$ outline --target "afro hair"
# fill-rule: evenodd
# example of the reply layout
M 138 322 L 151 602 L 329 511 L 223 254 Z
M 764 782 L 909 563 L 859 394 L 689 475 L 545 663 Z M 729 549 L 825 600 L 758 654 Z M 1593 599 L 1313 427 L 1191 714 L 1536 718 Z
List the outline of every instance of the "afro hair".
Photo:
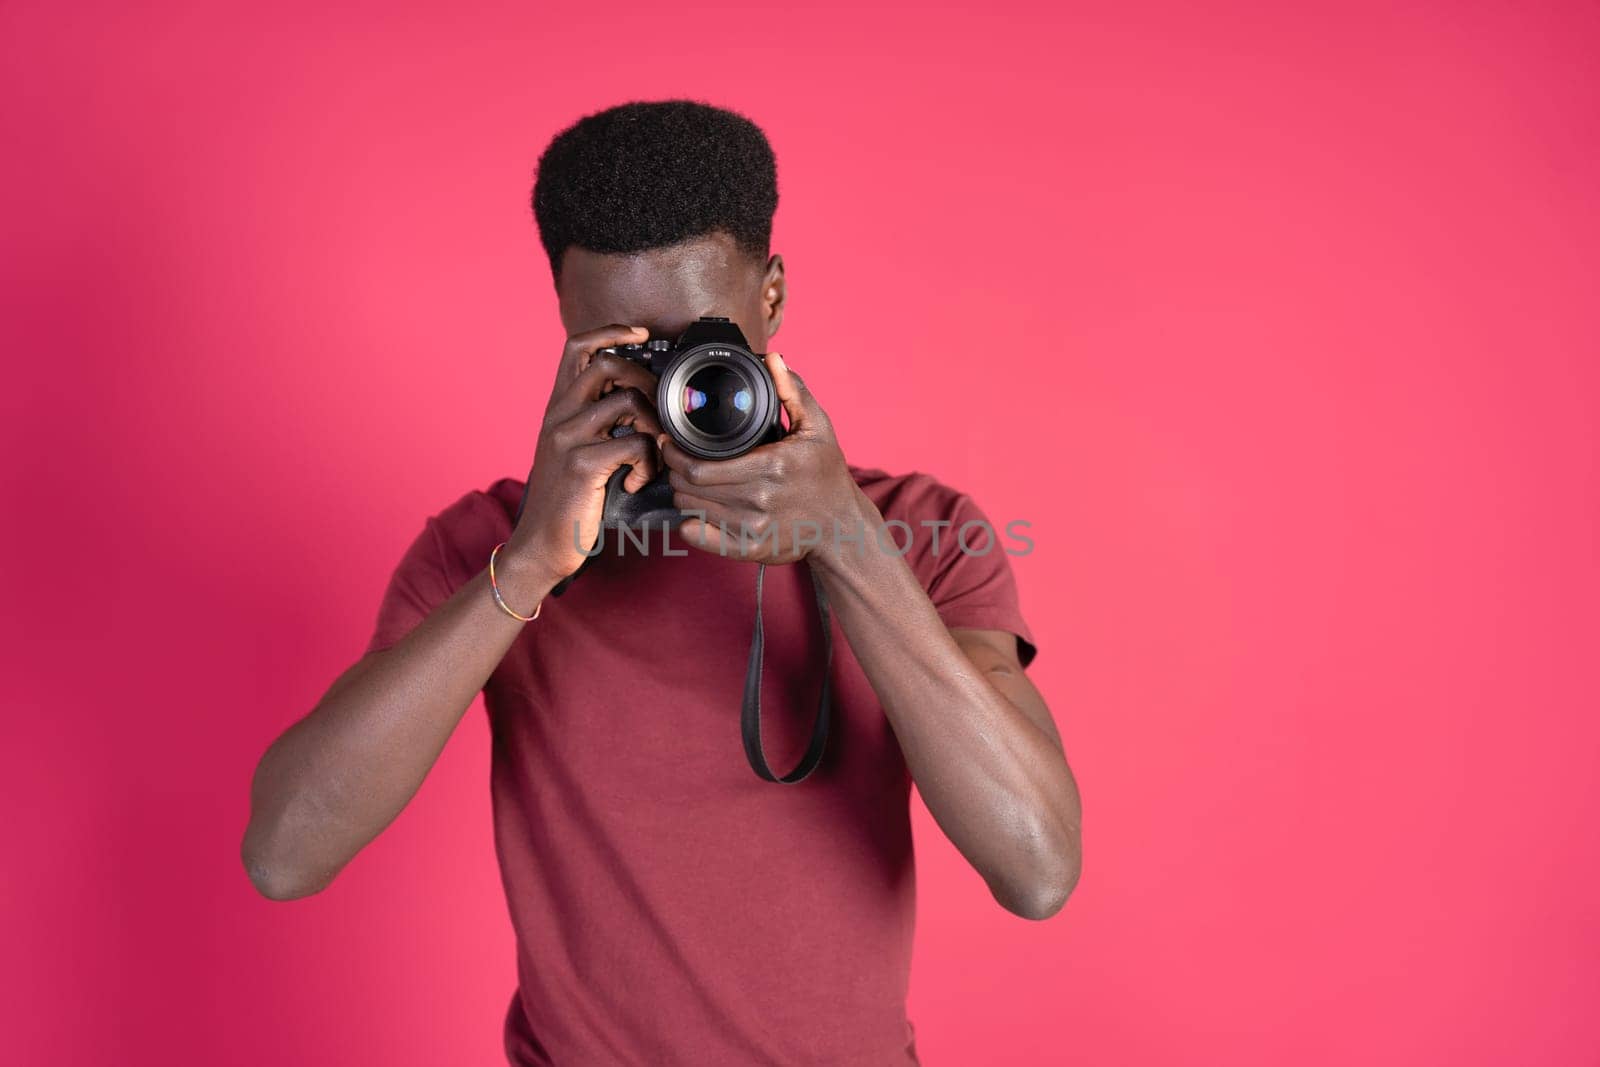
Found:
M 764 133 L 754 122 L 735 112 L 692 100 L 634 101 L 589 114 L 555 136 L 539 158 L 531 202 L 542 242 L 557 278 L 566 249 L 575 245 L 596 253 L 630 253 L 667 246 L 715 231 L 726 231 L 745 254 L 764 262 L 768 254 L 777 193 L 775 156 Z

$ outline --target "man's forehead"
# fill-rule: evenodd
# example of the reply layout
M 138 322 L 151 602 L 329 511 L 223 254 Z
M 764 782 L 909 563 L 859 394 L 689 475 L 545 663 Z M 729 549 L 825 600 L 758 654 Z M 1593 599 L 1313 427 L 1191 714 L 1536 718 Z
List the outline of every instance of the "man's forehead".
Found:
M 563 323 L 571 333 L 616 323 L 644 325 L 658 336 L 675 335 L 701 315 L 728 314 L 747 299 L 751 288 L 759 281 L 751 262 L 725 234 L 712 234 L 675 245 L 628 254 L 600 254 L 576 246 L 565 251 L 557 289 Z

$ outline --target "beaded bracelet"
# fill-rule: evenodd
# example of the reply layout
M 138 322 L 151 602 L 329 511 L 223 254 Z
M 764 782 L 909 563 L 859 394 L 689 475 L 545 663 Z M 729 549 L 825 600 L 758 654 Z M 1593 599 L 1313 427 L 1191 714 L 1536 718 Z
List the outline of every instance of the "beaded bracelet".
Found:
M 501 542 L 492 550 L 489 562 L 489 572 L 494 600 L 503 611 L 522 622 L 532 621 L 538 617 L 542 606 L 542 598 L 532 615 L 524 616 L 517 613 L 508 606 L 499 591 L 495 575 L 494 565 L 496 556 L 500 547 L 503 547 L 506 542 Z

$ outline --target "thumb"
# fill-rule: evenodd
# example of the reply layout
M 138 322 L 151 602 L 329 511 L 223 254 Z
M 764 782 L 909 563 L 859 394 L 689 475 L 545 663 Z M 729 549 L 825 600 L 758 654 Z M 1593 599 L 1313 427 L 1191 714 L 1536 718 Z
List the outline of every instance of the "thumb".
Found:
M 796 375 L 791 374 L 780 353 L 770 352 L 765 355 L 766 365 L 773 378 L 777 395 L 788 416 L 790 432 L 802 429 L 808 420 L 803 388 Z

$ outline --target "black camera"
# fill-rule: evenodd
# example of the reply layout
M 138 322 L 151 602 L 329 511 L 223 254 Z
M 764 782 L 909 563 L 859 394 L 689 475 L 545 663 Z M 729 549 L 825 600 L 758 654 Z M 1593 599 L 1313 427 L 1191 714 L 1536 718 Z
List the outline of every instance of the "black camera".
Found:
M 739 327 L 724 317 L 703 317 L 688 326 L 675 342 L 663 338 L 599 350 L 618 354 L 648 368 L 658 379 L 656 405 L 661 425 L 686 452 L 707 459 L 732 458 L 776 438 L 781 405 L 763 359 L 752 352 Z
M 602 349 L 642 365 L 657 377 L 656 408 L 661 426 L 686 453 L 707 459 L 728 459 L 782 437 L 781 404 L 773 381 L 761 357 L 753 353 L 739 327 L 726 317 L 703 317 L 688 326 L 676 341 L 663 338 Z M 621 484 L 631 468 L 623 466 L 607 482 L 603 528 L 677 526 L 684 518 L 672 504 L 672 492 L 664 471 L 637 493 L 626 493 Z M 631 433 L 631 426 L 613 429 L 614 437 Z

